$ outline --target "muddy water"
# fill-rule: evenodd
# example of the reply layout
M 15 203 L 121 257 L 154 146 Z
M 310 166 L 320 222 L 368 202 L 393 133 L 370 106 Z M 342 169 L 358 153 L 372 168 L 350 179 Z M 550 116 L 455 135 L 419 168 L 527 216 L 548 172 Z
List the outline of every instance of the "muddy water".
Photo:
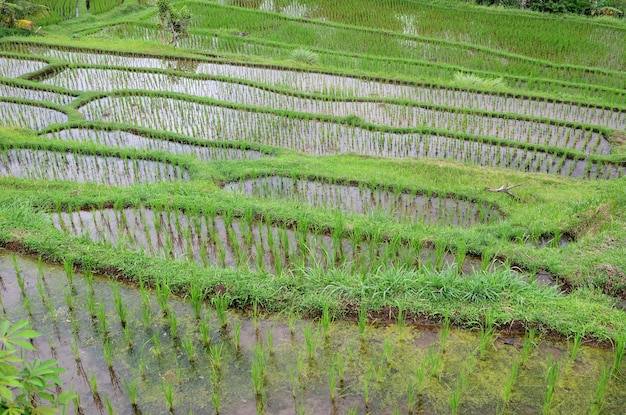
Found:
M 284 319 L 226 313 L 227 329 L 220 329 L 221 321 L 216 310 L 205 306 L 200 307 L 200 320 L 195 320 L 190 303 L 169 296 L 166 308 L 177 322 L 175 331 L 153 293 L 111 282 L 97 276 L 89 278 L 75 272 L 71 287 L 64 267 L 39 264 L 31 258 L 15 257 L 29 306 L 25 306 L 10 254 L 0 251 L 0 292 L 6 317 L 13 321 L 29 317 L 33 327 L 44 335 L 36 341 L 39 358 L 56 357 L 68 372 L 63 377 L 63 388 L 79 393 L 82 412 L 89 415 L 107 413 L 97 409 L 87 378 L 96 377 L 100 399 L 110 401 L 116 413 L 130 414 L 134 411 L 125 385 L 134 382 L 138 392 L 136 413 L 155 414 L 169 412 L 162 386 L 172 384 L 174 413 L 216 414 L 211 397 L 215 392 L 219 397 L 221 413 L 249 415 L 256 412 L 260 401 L 266 414 L 312 413 L 317 414 L 345 414 L 354 409 L 359 413 L 384 414 L 406 414 L 414 391 L 413 408 L 421 414 L 449 413 L 451 399 L 456 389 L 460 390 L 459 413 L 474 414 L 496 413 L 499 408 L 506 414 L 536 414 L 545 406 L 547 367 L 559 365 L 554 396 L 550 405 L 554 414 L 564 409 L 570 414 L 589 413 L 604 366 L 611 367 L 612 352 L 583 346 L 575 359 L 571 359 L 570 346 L 561 342 L 550 342 L 538 337 L 523 363 L 523 338 L 496 332 L 481 355 L 480 336 L 475 332 L 400 325 L 366 325 L 362 336 L 354 323 L 331 322 L 326 329 L 322 323 L 295 318 L 288 324 Z M 620 413 L 626 402 L 626 393 L 619 378 L 610 378 L 602 401 L 604 413 Z M 251 378 L 252 368 L 260 360 L 266 373 L 261 392 L 264 398 L 256 398 Z M 507 408 L 503 404 L 503 391 L 515 362 L 521 364 Z M 103 307 L 108 335 L 105 339 L 99 318 L 90 318 L 89 301 Z M 210 338 L 210 348 L 221 351 L 220 370 L 215 370 L 202 338 Z M 115 290 L 128 314 L 126 335 L 116 308 Z M 112 370 L 108 369 L 104 354 L 105 341 L 112 346 Z M 330 397 L 332 377 L 336 380 L 334 404 Z M 339 367 L 344 371 L 343 382 L 339 381 Z
M 467 227 L 497 221 L 501 215 L 495 207 L 487 204 L 479 204 L 459 199 L 424 196 L 378 189 L 374 190 L 364 186 L 354 186 L 335 184 L 276 176 L 271 176 L 229 183 L 223 189 L 238 192 L 251 196 L 274 199 L 289 199 L 321 208 L 340 211 L 345 213 L 368 214 L 379 212 L 402 221 L 422 222 L 447 226 L 462 226 Z
M 66 94 L 61 94 L 43 90 L 7 85 L 9 84 L 0 83 L 0 96 L 13 97 L 33 100 L 50 102 L 62 105 L 67 105 L 76 97 Z
M 407 246 L 399 240 L 385 241 L 365 241 L 361 235 L 348 239 L 254 222 L 246 220 L 219 216 L 189 216 L 181 212 L 159 212 L 141 208 L 118 210 L 110 209 L 53 214 L 52 219 L 57 229 L 79 236 L 88 236 L 92 241 L 103 242 L 118 247 L 123 246 L 153 255 L 185 260 L 191 260 L 203 265 L 279 273 L 287 271 L 298 273 L 305 267 L 315 266 L 327 269 L 338 267 L 355 272 L 363 272 L 383 266 L 391 265 L 413 267 L 425 266 L 433 268 L 458 267 L 455 257 L 442 250 L 437 254 L 435 250 L 419 245 Z M 460 268 L 466 273 L 481 269 L 482 260 L 467 256 Z
M 104 145 L 112 147 L 144 149 L 160 151 L 164 151 L 175 154 L 190 155 L 204 161 L 219 160 L 250 160 L 272 156 L 259 151 L 225 147 L 205 146 L 187 144 L 161 139 L 151 138 L 118 130 L 101 130 L 74 128 L 43 135 L 43 137 L 60 139 L 69 141 L 86 142 L 90 142 Z
M 173 99 L 139 96 L 125 97 L 109 97 L 93 101 L 79 109 L 87 119 L 134 124 L 146 128 L 168 131 L 209 140 L 240 140 L 272 146 L 288 148 L 315 156 L 348 153 L 395 158 L 420 157 L 447 159 L 484 166 L 507 168 L 531 172 L 539 172 L 597 179 L 621 177 L 626 171 L 626 167 L 565 158 L 561 155 L 546 152 L 427 134 L 400 134 L 366 130 L 337 123 L 299 119 L 264 113 L 231 109 L 212 105 L 196 103 Z M 189 114 L 197 114 L 193 121 L 189 123 Z
M 118 186 L 131 186 L 138 183 L 153 183 L 162 181 L 189 180 L 188 170 L 170 164 L 146 160 L 133 159 L 124 159 L 113 157 L 92 156 L 72 153 L 61 153 L 49 151 L 22 149 L 17 149 L 0 153 L 0 176 L 6 176 L 30 179 L 45 180 L 68 180 L 80 182 L 90 182 Z
M 51 109 L 32 105 L 0 101 L 0 126 L 27 128 L 38 130 L 46 127 L 52 124 L 66 122 L 68 118 L 65 113 Z
M 43 82 L 73 90 L 88 91 L 112 91 L 122 89 L 140 89 L 175 92 L 250 105 L 309 113 L 343 116 L 358 116 L 370 123 L 402 128 L 419 126 L 434 128 L 444 128 L 449 131 L 494 137 L 506 140 L 549 146 L 555 146 L 580 150 L 587 154 L 610 154 L 610 144 L 600 133 L 579 128 L 532 121 L 517 120 L 493 116 L 477 115 L 386 103 L 329 101 L 295 97 L 264 90 L 259 88 L 222 81 L 193 79 L 168 75 L 112 70 L 76 68 L 61 72 Z

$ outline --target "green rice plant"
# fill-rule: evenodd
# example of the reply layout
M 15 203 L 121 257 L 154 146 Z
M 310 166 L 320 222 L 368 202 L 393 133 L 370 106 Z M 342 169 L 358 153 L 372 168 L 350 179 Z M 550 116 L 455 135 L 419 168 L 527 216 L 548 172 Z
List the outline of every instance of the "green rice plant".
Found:
M 71 261 L 65 260 L 63 262 L 63 266 L 68 283 L 69 287 L 75 295 L 74 276 L 74 265 Z
M 305 343 L 306 354 L 310 363 L 315 359 L 315 354 L 317 346 L 317 336 L 318 334 L 316 330 L 315 331 L 312 323 L 308 323 L 304 325 L 303 331 Z
M 259 317 L 260 317 L 258 305 L 258 301 L 255 299 L 253 300 L 252 309 L 252 316 L 253 326 L 255 330 L 255 332 L 258 336 L 259 326 Z
M 601 371 L 600 377 L 597 382 L 596 386 L 594 399 L 592 402 L 589 413 L 592 415 L 597 415 L 602 414 L 605 402 L 605 397 L 607 390 L 608 383 L 612 375 L 612 370 L 607 369 L 607 367 L 603 364 Z
M 219 293 L 212 297 L 211 301 L 217 312 L 221 325 L 222 330 L 228 328 L 228 319 L 227 310 L 230 303 L 230 298 L 223 294 Z
M 460 276 L 463 272 L 463 266 L 466 258 L 467 252 L 467 248 L 465 244 L 464 243 L 460 243 L 458 244 L 457 245 L 456 254 L 456 258 L 457 272 L 458 272 Z
M 120 317 L 120 321 L 122 328 L 125 328 L 127 324 L 127 308 L 124 304 L 121 295 L 120 290 L 118 285 L 111 283 L 110 285 L 114 299 L 114 305 L 119 317 Z
M 505 381 L 505 384 L 502 395 L 504 407 L 507 407 L 510 401 L 511 397 L 512 390 L 516 382 L 518 376 L 519 370 L 519 365 L 520 365 L 519 361 L 514 361 L 511 367 L 511 370 Z
M 181 342 L 181 346 L 186 353 L 189 361 L 191 365 L 195 364 L 196 360 L 196 355 L 193 340 L 189 338 L 185 337 L 187 338 L 183 338 Z
M 215 385 L 214 384 L 211 393 L 211 399 L 216 415 L 219 415 L 221 407 L 220 403 L 220 399 L 219 388 Z
M 112 370 L 114 361 L 113 348 L 112 342 L 110 340 L 106 340 L 103 344 L 103 354 L 109 370 Z
M 457 415 L 458 413 L 462 388 L 462 383 L 461 381 L 457 381 L 455 387 L 455 388 L 451 395 L 449 399 L 450 410 L 452 415 Z
M 550 357 L 548 364 L 548 368 L 546 377 L 547 381 L 547 385 L 546 394 L 544 398 L 544 403 L 542 409 L 542 415 L 548 415 L 550 412 L 551 406 L 558 376 L 558 371 L 559 367 L 558 362 L 553 362 Z
M 70 289 L 64 289 L 63 296 L 66 304 L 71 314 L 74 310 L 74 297 L 72 294 Z M 23 298 L 27 298 L 25 295 Z
M 173 414 L 174 412 L 174 393 L 173 382 L 171 381 L 167 381 L 164 379 L 162 379 L 162 384 L 161 384 L 163 395 L 166 401 L 167 406 L 170 413 Z
M 580 348 L 582 341 L 583 336 L 582 333 L 576 333 L 573 337 L 573 342 L 570 348 L 570 359 L 572 362 L 575 361 L 580 351 Z
M 224 354 L 223 344 L 216 345 L 210 346 L 208 350 L 211 366 L 216 372 L 221 373 L 223 360 L 223 352 Z
M 138 396 L 139 392 L 136 379 L 129 382 L 127 381 L 124 382 L 124 387 L 131 404 L 134 413 L 137 413 L 139 409 L 138 406 Z
M 524 341 L 521 349 L 520 358 L 520 365 L 525 366 L 531 353 L 533 349 L 536 345 L 534 341 L 535 337 L 535 329 L 530 329 L 525 332 Z
M 153 314 L 152 309 L 150 306 L 150 299 L 148 293 L 144 291 L 141 292 L 142 300 L 141 309 L 142 321 L 146 330 L 151 329 L 152 325 Z
M 333 365 L 335 368 L 337 372 L 340 387 L 343 387 L 345 379 L 345 375 L 346 361 L 344 354 L 340 353 L 336 353 L 333 359 Z
M 78 344 L 78 338 L 76 334 L 74 334 L 73 338 L 73 342 L 71 343 L 71 347 L 74 357 L 76 363 L 80 362 L 81 360 L 80 352 Z
M 406 318 L 402 305 L 399 303 L 397 303 L 397 310 L 396 323 L 399 333 L 401 333 L 406 326 Z
M 209 348 L 210 344 L 211 344 L 210 329 L 209 324 L 207 319 L 205 318 L 200 321 L 199 328 L 203 344 L 205 348 Z
M 242 323 L 240 320 L 236 320 L 234 324 L 233 325 L 233 332 L 236 350 L 239 351 L 241 346 L 240 343 L 240 337 L 241 333 Z
M 268 325 L 266 332 L 266 339 L 268 350 L 271 357 L 274 353 L 273 336 L 272 332 L 273 328 L 271 325 Z
M 298 320 L 298 315 L 292 310 L 290 310 L 288 314 L 288 325 L 290 332 L 291 337 L 295 336 L 295 332 L 296 324 Z
M 263 358 L 259 358 L 259 353 L 257 350 L 261 348 L 258 344 L 255 348 L 255 356 L 256 358 L 252 360 L 251 367 L 251 377 L 253 384 L 255 395 L 258 400 L 264 392 L 264 384 L 265 362 Z M 261 353 L 262 355 L 262 348 Z
M 24 279 L 21 273 L 18 262 L 17 261 L 17 257 L 13 254 L 11 254 L 11 260 L 15 271 L 16 277 L 16 279 L 22 295 L 22 297 L 26 297 L 25 286 Z
M 368 319 L 368 314 L 367 310 L 363 307 L 361 307 L 359 311 L 358 318 L 358 329 L 361 340 L 364 340 L 365 333 Z
M 102 337 L 103 339 L 107 339 L 109 334 L 108 329 L 107 318 L 105 309 L 103 304 L 101 303 L 99 304 L 98 315 L 98 320 L 100 324 L 100 328 Z
M 98 386 L 98 382 L 96 377 L 93 372 L 90 372 L 88 377 L 88 381 L 90 389 L 90 390 L 95 401 L 100 401 L 100 396 Z
M 368 409 L 370 401 L 370 386 L 371 382 L 375 369 L 371 366 L 365 373 L 363 379 L 363 396 L 364 394 L 366 413 Z
M 440 373 L 442 360 L 442 356 L 441 352 L 438 352 L 435 347 L 431 347 L 428 352 L 427 357 L 429 368 L 429 372 L 431 377 L 439 377 Z
M 612 373 L 616 376 L 620 371 L 620 367 L 626 352 L 626 334 L 621 332 L 617 337 L 613 343 L 613 348 L 614 352 L 613 357 Z
M 392 365 L 393 361 L 394 346 L 390 341 L 389 339 L 385 339 L 383 346 L 382 359 L 389 367 Z
M 171 295 L 171 291 L 167 281 L 163 279 L 163 280 L 155 282 L 155 285 L 157 301 L 162 311 L 164 317 L 168 317 L 169 311 L 170 311 L 169 300 Z
M 328 383 L 330 392 L 331 402 L 334 403 L 335 401 L 336 392 L 337 380 L 337 374 L 335 366 L 333 361 L 329 368 L 328 375 Z
M 190 284 L 189 289 L 190 299 L 190 303 L 194 316 L 196 320 L 200 320 L 202 312 L 202 307 L 204 303 L 204 293 L 201 286 L 198 282 L 195 281 Z
M 493 347 L 493 344 L 495 340 L 494 332 L 495 330 L 494 322 L 494 318 L 492 312 L 486 310 L 484 318 L 484 321 L 481 325 L 480 337 L 480 341 L 478 350 L 480 359 L 485 360 L 488 349 Z
M 447 248 L 447 244 L 445 241 L 441 240 L 442 241 L 438 241 L 435 245 L 435 268 L 438 272 L 439 271 L 443 270 L 445 255 Z
M 322 312 L 321 323 L 322 331 L 326 339 L 327 338 L 328 338 L 331 319 L 329 310 L 329 306 L 328 304 L 324 304 Z
M 152 337 L 153 345 L 150 350 L 157 359 L 161 358 L 163 354 L 163 351 L 159 334 L 155 332 Z
M 175 312 L 173 308 L 171 308 L 169 314 L 168 312 L 168 317 L 170 330 L 170 334 L 174 342 L 178 342 L 179 340 L 178 325 L 178 321 Z
M 132 333 L 131 329 L 129 325 L 128 325 L 123 328 L 124 335 L 127 342 L 127 345 L 129 349 L 132 349 L 133 348 L 133 344 Z

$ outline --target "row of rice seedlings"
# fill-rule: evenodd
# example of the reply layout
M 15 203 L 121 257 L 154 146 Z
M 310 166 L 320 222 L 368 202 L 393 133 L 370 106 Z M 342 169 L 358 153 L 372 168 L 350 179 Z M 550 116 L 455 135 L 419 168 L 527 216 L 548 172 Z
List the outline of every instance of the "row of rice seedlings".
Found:
M 140 54 L 136 55 L 124 54 L 112 54 L 96 51 L 82 52 L 81 49 L 57 47 L 48 45 L 41 45 L 15 42 L 2 45 L 5 50 L 16 51 L 48 58 L 54 58 L 72 64 L 84 64 L 93 65 L 116 66 L 135 68 L 155 68 L 162 69 L 183 70 L 182 68 L 189 66 L 188 62 L 194 62 L 173 58 L 150 56 Z
M 88 3 L 88 10 L 93 14 L 101 14 L 121 5 L 123 2 L 123 0 L 88 0 L 87 5 Z
M 285 45 L 344 52 L 389 58 L 395 58 L 434 61 L 440 64 L 456 65 L 475 70 L 490 71 L 509 74 L 588 83 L 623 88 L 626 78 L 615 71 L 608 71 L 590 67 L 582 68 L 577 66 L 541 61 L 490 49 L 473 47 L 463 42 L 440 41 L 413 35 L 398 34 L 351 27 L 339 26 L 328 22 L 305 20 L 297 20 L 298 31 L 283 41 Z M 249 33 L 251 38 L 272 41 L 276 39 L 276 29 L 285 30 L 296 22 L 281 16 L 230 8 L 226 9 L 213 3 L 193 3 L 188 5 L 192 13 L 200 17 L 191 24 L 204 29 L 218 30 L 235 25 L 238 29 Z M 250 23 L 263 19 L 264 25 L 255 25 Z M 224 23 L 223 14 L 229 15 L 228 23 Z M 239 53 L 244 53 L 244 44 L 240 44 Z
M 179 166 L 166 163 L 147 160 L 96 156 L 39 150 L 21 149 L 12 149 L 0 154 L 0 175 L 22 178 L 43 180 L 68 180 L 82 182 L 90 182 L 118 186 L 131 186 L 137 183 L 153 183 L 162 181 L 189 180 L 189 175 L 187 170 Z
M 259 151 L 219 146 L 203 146 L 172 141 L 164 139 L 152 138 L 119 130 L 100 130 L 85 128 L 71 128 L 43 135 L 43 137 L 59 139 L 69 141 L 98 143 L 109 147 L 143 149 L 155 151 L 163 151 L 175 154 L 190 155 L 204 161 L 219 160 L 254 160 L 269 156 Z
M 290 15 L 292 10 L 306 10 L 308 16 L 299 16 L 333 21 L 346 24 L 397 31 L 401 33 L 446 39 L 490 47 L 497 45 L 497 49 L 553 61 L 581 65 L 590 65 L 619 70 L 625 53 L 610 46 L 619 43 L 623 35 L 616 27 L 586 21 L 582 24 L 575 24 L 570 20 L 554 16 L 534 16 L 527 14 L 523 16 L 517 13 L 493 13 L 487 9 L 478 9 L 462 5 L 404 2 L 398 2 L 391 0 L 353 0 L 339 3 L 335 2 L 310 3 L 305 1 L 286 5 L 279 3 L 270 4 L 264 3 L 262 7 L 256 2 L 237 2 L 239 7 L 258 8 Z M 522 40 L 527 39 L 529 29 L 541 41 L 528 44 Z M 481 27 L 468 27 L 464 22 L 475 20 L 481 21 Z M 594 48 L 589 48 L 587 42 L 591 38 L 594 42 Z M 572 43 L 564 45 L 563 38 L 572 39 Z M 507 27 L 506 33 L 500 33 L 499 27 Z M 233 4 L 227 0 L 217 0 L 221 3 Z M 554 44 L 564 46 L 555 50 Z
M 430 250 L 418 244 L 405 245 L 398 237 L 386 242 L 381 235 L 374 235 L 371 240 L 343 239 L 340 229 L 335 236 L 310 233 L 306 228 L 294 230 L 282 227 L 253 222 L 252 218 L 233 219 L 229 214 L 218 216 L 209 213 L 205 216 L 187 215 L 178 211 L 157 211 L 141 208 L 118 210 L 110 209 L 52 214 L 53 221 L 58 229 L 77 235 L 87 235 L 91 240 L 142 251 L 151 255 L 190 260 L 209 266 L 229 267 L 271 272 L 279 274 L 288 269 L 298 272 L 308 266 L 317 266 L 323 269 L 347 266 L 356 272 L 394 264 L 412 267 L 421 265 L 434 269 L 441 269 L 450 264 L 455 264 L 455 257 L 447 253 L 442 243 L 437 245 L 442 249 Z M 472 258 L 463 258 L 467 268 L 471 268 Z M 473 267 L 479 269 L 478 261 L 474 261 Z
M 0 100 L 0 126 L 26 128 L 37 130 L 41 129 L 53 124 L 66 122 L 68 118 L 65 113 L 53 109 L 37 106 L 34 102 L 33 104 L 6 102 Z
M 16 78 L 25 74 L 37 71 L 45 67 L 48 64 L 45 62 L 34 60 L 12 58 L 10 57 L 0 56 L 0 77 Z
M 441 87 L 436 85 L 428 86 L 403 85 L 385 82 L 381 80 L 366 80 L 353 77 L 275 68 L 271 68 L 215 63 L 146 58 L 100 53 L 84 53 L 53 48 L 20 45 L 14 47 L 28 47 L 32 53 L 64 60 L 70 63 L 89 64 L 135 68 L 175 69 L 195 73 L 229 77 L 307 92 L 327 94 L 345 97 L 377 97 L 405 99 L 438 105 L 517 114 L 566 121 L 606 126 L 617 130 L 626 128 L 626 116 L 623 111 L 618 111 L 562 102 L 555 102 L 491 93 Z
M 67 105 L 76 98 L 71 95 L 53 92 L 40 89 L 36 89 L 23 86 L 14 85 L 0 81 L 0 96 L 13 97 L 23 99 L 51 102 L 60 105 Z
M 455 378 L 450 378 L 447 357 L 457 354 L 456 335 L 442 334 L 449 346 L 445 349 L 433 345 L 428 352 L 422 353 L 413 344 L 413 332 L 406 333 L 394 341 L 388 329 L 369 326 L 367 337 L 362 338 L 360 347 L 355 347 L 348 334 L 323 321 L 333 318 L 323 316 L 318 323 L 305 323 L 290 340 L 283 338 L 277 347 L 275 335 L 280 329 L 268 323 L 264 342 L 257 337 L 237 348 L 233 343 L 232 333 L 204 307 L 201 320 L 194 319 L 192 308 L 167 293 L 164 307 L 172 312 L 166 317 L 156 312 L 164 306 L 152 304 L 150 329 L 146 330 L 136 320 L 144 299 L 154 296 L 141 282 L 137 291 L 88 276 L 74 275 L 72 263 L 66 262 L 64 272 L 52 274 L 40 265 L 37 272 L 22 272 L 20 263 L 14 258 L 14 267 L 23 279 L 27 299 L 35 291 L 35 278 L 48 285 L 45 301 L 54 303 L 53 309 L 64 317 L 59 320 L 58 350 L 62 352 L 71 347 L 76 360 L 90 365 L 83 375 L 75 374 L 67 379 L 83 394 L 88 390 L 99 409 L 83 405 L 84 414 L 106 409 L 123 413 L 151 413 L 205 408 L 212 404 L 216 413 L 229 411 L 245 400 L 254 398 L 257 412 L 261 413 L 283 399 L 290 389 L 296 406 L 303 410 L 306 396 L 316 396 L 314 403 L 324 405 L 330 394 L 331 406 L 360 401 L 374 413 L 388 409 L 389 401 L 400 407 L 405 401 L 411 413 L 433 410 L 433 404 L 451 381 L 456 385 L 449 398 L 450 409 L 460 409 L 469 373 L 479 374 L 490 365 L 478 366 L 471 357 L 464 362 Z M 107 324 L 107 336 L 103 336 L 99 320 L 95 326 L 79 317 L 91 294 L 101 311 L 99 318 Z M 132 344 L 143 345 L 140 349 L 127 346 L 128 334 L 113 323 L 119 301 L 115 298 L 122 298 Z M 31 298 L 33 324 L 40 327 L 46 324 L 44 304 Z M 607 376 L 603 388 L 597 387 L 596 400 L 607 408 L 616 408 L 607 397 Z M 74 287 L 72 312 L 59 296 L 67 283 Z M 554 396 L 556 380 L 548 376 L 543 405 Z M 5 285 L 17 293 L 19 286 L 10 279 L 15 273 L 4 273 Z M 530 383 L 541 382 L 541 374 L 534 369 L 526 374 Z M 11 316 L 26 312 L 26 306 L 10 304 Z M 171 294 L 168 282 L 162 281 L 160 291 Z M 203 326 L 211 341 L 200 343 Z M 290 374 L 291 388 L 285 383 L 287 370 Z M 207 403 L 206 390 L 211 390 L 211 403 Z M 422 358 L 405 360 L 408 353 Z M 245 323 L 249 334 L 252 323 L 247 319 Z M 511 410 L 518 408 L 515 402 L 508 402 Z M 192 397 L 200 393 L 202 402 Z M 94 359 L 94 353 L 100 353 L 100 359 Z M 180 341 L 173 341 L 175 332 Z M 611 386 L 611 393 L 620 392 Z M 463 354 L 468 348 L 462 343 Z M 112 393 L 117 399 L 108 399 Z
M 243 180 L 226 184 L 223 190 L 239 192 L 249 196 L 273 199 L 290 199 L 317 207 L 349 213 L 363 214 L 382 213 L 398 220 L 411 221 L 422 221 L 428 223 L 452 226 L 469 226 L 496 221 L 500 216 L 498 210 L 487 204 L 479 204 L 458 198 L 457 199 L 432 196 L 410 194 L 399 189 L 392 191 L 367 187 L 362 184 L 355 186 L 327 183 L 280 176 L 268 176 L 255 179 Z
M 277 147 L 289 148 L 311 155 L 327 155 L 339 153 L 348 153 L 397 158 L 416 157 L 444 158 L 484 166 L 508 168 L 531 172 L 543 172 L 577 177 L 606 178 L 620 177 L 625 171 L 624 167 L 583 160 L 568 159 L 554 150 L 554 154 L 539 150 L 529 150 L 443 136 L 417 133 L 401 134 L 367 130 L 337 123 L 301 119 L 251 111 L 238 110 L 206 104 L 202 104 L 175 99 L 143 96 L 106 97 L 92 101 L 79 109 L 88 119 L 129 123 L 156 130 L 163 130 L 210 140 L 240 140 Z M 180 123 L 181 119 L 189 119 L 189 114 L 196 115 L 193 122 Z
M 489 115 L 470 114 L 442 109 L 432 109 L 386 103 L 333 101 L 294 97 L 240 84 L 213 80 L 199 80 L 162 74 L 127 71 L 83 68 L 75 68 L 61 72 L 43 82 L 73 90 L 94 91 L 110 91 L 122 89 L 143 89 L 151 91 L 164 91 L 181 93 L 250 105 L 302 112 L 342 116 L 358 116 L 370 123 L 395 127 L 406 127 L 421 126 L 483 136 L 491 136 L 507 140 L 550 146 L 560 146 L 582 150 L 590 154 L 599 150 L 600 154 L 610 154 L 610 146 L 600 133 L 578 127 L 554 125 L 548 123 L 528 120 L 518 120 Z
M 315 52 L 307 52 L 317 54 L 324 66 L 341 68 L 345 70 L 374 73 L 399 73 L 419 79 L 451 80 L 455 87 L 468 88 L 467 84 L 459 85 L 455 80 L 457 73 L 470 74 L 476 78 L 504 78 L 515 88 L 545 92 L 549 91 L 559 94 L 579 95 L 586 99 L 590 98 L 603 100 L 622 106 L 624 94 L 618 90 L 585 83 L 575 83 L 551 80 L 544 77 L 536 78 L 525 76 L 507 75 L 491 71 L 478 71 L 459 66 L 442 65 L 435 62 L 411 59 L 387 59 L 378 56 L 360 55 L 324 50 L 315 47 Z M 215 49 L 240 55 L 243 48 L 246 54 L 254 54 L 274 59 L 292 59 L 295 46 L 277 42 L 267 41 L 226 34 L 222 31 L 209 33 L 203 34 L 192 34 L 182 40 L 187 48 L 199 50 Z M 130 38 L 152 41 L 158 33 L 152 28 L 123 24 L 105 27 L 100 33 L 113 37 L 125 39 Z M 489 86 L 481 81 L 480 86 L 484 89 Z
M 36 3 L 44 5 L 49 8 L 52 13 L 51 16 L 40 19 L 40 24 L 50 24 L 58 22 L 60 20 L 66 20 L 71 18 L 77 16 L 77 1 L 73 0 L 38 0 Z

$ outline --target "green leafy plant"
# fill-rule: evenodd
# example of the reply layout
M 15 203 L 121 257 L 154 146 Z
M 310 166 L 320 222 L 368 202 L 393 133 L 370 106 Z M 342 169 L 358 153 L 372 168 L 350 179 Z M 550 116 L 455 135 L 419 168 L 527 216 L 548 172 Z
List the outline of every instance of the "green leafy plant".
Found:
M 0 325 L 0 413 L 8 415 L 26 414 L 31 415 L 41 415 L 56 414 L 67 405 L 72 398 L 72 394 L 65 391 L 57 394 L 53 391 L 62 384 L 59 375 L 66 371 L 59 366 L 57 361 L 52 359 L 43 361 L 39 359 L 29 361 L 24 358 L 27 351 L 34 351 L 35 347 L 29 341 L 39 336 L 39 332 L 29 329 L 29 320 L 22 320 L 12 324 L 7 320 L 3 320 Z

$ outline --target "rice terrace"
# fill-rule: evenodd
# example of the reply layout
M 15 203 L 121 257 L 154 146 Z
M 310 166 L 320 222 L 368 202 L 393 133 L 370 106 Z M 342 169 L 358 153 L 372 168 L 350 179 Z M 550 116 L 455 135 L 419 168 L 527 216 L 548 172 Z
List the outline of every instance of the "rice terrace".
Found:
M 356 415 L 361 414 L 625 414 L 626 402 L 626 25 L 622 0 L 0 0 L 0 414 L 298 414 Z

